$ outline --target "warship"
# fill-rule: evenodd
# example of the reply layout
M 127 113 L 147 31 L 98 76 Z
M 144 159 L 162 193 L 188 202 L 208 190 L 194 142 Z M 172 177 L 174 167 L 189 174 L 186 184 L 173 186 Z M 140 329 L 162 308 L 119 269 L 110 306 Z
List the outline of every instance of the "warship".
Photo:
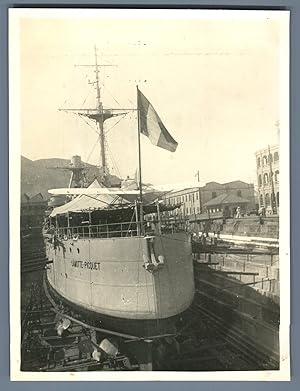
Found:
M 194 296 L 194 282 L 191 241 L 184 221 L 174 222 L 167 213 L 181 206 L 164 204 L 161 198 L 162 190 L 142 183 L 141 160 L 141 134 L 149 138 L 152 144 L 175 153 L 177 143 L 169 133 L 152 105 L 137 86 L 137 106 L 138 164 L 139 168 L 136 180 L 124 180 L 120 187 L 111 187 L 109 183 L 109 171 L 107 162 L 105 122 L 127 110 L 104 108 L 102 101 L 99 74 L 102 65 L 98 63 L 96 48 L 94 70 L 95 74 L 96 108 L 72 110 L 94 122 L 97 126 L 100 144 L 101 165 L 99 169 L 99 177 L 90 184 L 80 184 L 78 179 L 72 188 L 72 179 L 67 189 L 50 189 L 52 207 L 43 230 L 49 262 L 46 273 L 47 283 L 52 292 L 77 310 L 89 314 L 111 329 L 145 336 L 165 333 L 171 330 L 181 314 L 190 307 Z M 81 171 L 80 160 L 74 159 L 72 173 Z M 55 197 L 68 201 L 55 207 Z

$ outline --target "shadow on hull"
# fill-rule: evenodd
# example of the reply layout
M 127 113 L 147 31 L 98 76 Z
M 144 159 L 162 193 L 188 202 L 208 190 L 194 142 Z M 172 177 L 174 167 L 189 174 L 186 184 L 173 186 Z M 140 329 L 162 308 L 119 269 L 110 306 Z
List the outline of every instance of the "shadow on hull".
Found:
M 73 303 L 62 296 L 50 285 L 46 278 L 46 285 L 49 293 L 57 305 L 61 309 L 68 310 L 69 315 L 91 326 L 102 328 L 114 332 L 126 334 L 140 338 L 165 336 L 176 333 L 178 324 L 181 324 L 181 316 L 183 313 L 164 319 L 146 320 L 140 320 L 120 318 L 101 314 Z

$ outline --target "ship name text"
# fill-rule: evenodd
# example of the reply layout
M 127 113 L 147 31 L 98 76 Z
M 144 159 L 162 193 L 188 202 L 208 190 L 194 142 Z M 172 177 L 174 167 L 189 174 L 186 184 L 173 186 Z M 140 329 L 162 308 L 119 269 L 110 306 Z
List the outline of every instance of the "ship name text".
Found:
M 71 262 L 72 267 L 81 268 L 83 269 L 98 270 L 100 271 L 100 262 L 83 261 L 79 261 L 73 260 Z

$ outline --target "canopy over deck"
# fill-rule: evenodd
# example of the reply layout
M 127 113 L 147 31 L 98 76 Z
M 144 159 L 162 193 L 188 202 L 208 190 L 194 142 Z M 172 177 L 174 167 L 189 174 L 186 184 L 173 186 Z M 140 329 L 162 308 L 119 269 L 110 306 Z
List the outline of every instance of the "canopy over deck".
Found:
M 82 194 L 77 196 L 71 201 L 61 206 L 54 208 L 49 217 L 54 217 L 57 215 L 62 215 L 68 213 L 74 213 L 91 212 L 97 210 L 101 210 L 104 212 L 110 212 L 126 208 L 131 209 L 135 206 L 136 195 L 124 192 L 124 196 L 118 192 L 110 194 L 98 194 L 94 195 Z M 143 195 L 143 200 L 146 204 L 144 206 L 144 213 L 155 213 L 157 209 L 156 205 L 154 201 L 160 197 L 161 193 L 156 191 Z M 182 204 L 170 205 L 166 205 L 160 202 L 160 211 L 170 211 L 180 207 Z M 106 189 L 102 187 L 96 179 L 87 189 Z
M 73 212 L 73 213 L 86 211 L 90 211 L 100 209 L 105 209 L 112 206 L 120 196 L 116 195 L 104 194 L 92 196 L 84 194 L 78 196 L 71 201 L 63 205 L 53 209 L 49 217 L 54 217 L 57 215 Z M 102 187 L 96 179 L 88 188 L 92 189 L 93 188 L 100 188 Z M 125 204 L 131 204 L 126 200 L 120 197 L 120 203 Z

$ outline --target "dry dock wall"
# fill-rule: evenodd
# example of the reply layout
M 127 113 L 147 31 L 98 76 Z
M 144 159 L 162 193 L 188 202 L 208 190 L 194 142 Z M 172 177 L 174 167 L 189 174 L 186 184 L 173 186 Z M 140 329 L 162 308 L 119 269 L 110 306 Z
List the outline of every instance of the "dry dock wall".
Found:
M 278 241 L 279 235 L 279 220 L 278 216 L 264 217 L 252 216 L 250 217 L 234 218 L 227 219 L 215 218 L 212 214 L 209 220 L 195 222 L 191 224 L 193 231 L 209 232 L 227 235 L 231 235 L 249 237 L 255 237 L 277 239 Z
M 222 271 L 226 275 L 237 280 L 242 284 L 247 284 L 254 290 L 264 296 L 268 297 L 277 304 L 279 304 L 280 281 L 279 264 L 279 255 L 262 255 L 224 254 L 198 254 L 197 258 L 199 262 L 211 262 L 210 270 Z M 234 274 L 230 274 L 230 272 L 234 272 Z M 237 273 L 241 271 L 241 275 Z
M 271 356 L 278 356 L 279 352 L 279 336 L 278 332 L 279 326 L 279 271 L 277 266 L 268 264 L 269 259 L 265 259 L 263 263 L 260 256 L 260 263 L 254 263 L 240 255 L 207 254 L 199 254 L 195 260 L 195 283 L 197 294 L 200 295 L 203 305 L 212 310 L 220 317 L 224 319 L 224 324 L 230 324 L 232 329 L 242 332 L 247 338 L 255 342 L 260 349 L 269 352 Z M 258 275 L 240 274 L 235 274 L 239 272 L 244 273 L 258 273 Z M 229 273 L 234 271 L 234 275 Z

